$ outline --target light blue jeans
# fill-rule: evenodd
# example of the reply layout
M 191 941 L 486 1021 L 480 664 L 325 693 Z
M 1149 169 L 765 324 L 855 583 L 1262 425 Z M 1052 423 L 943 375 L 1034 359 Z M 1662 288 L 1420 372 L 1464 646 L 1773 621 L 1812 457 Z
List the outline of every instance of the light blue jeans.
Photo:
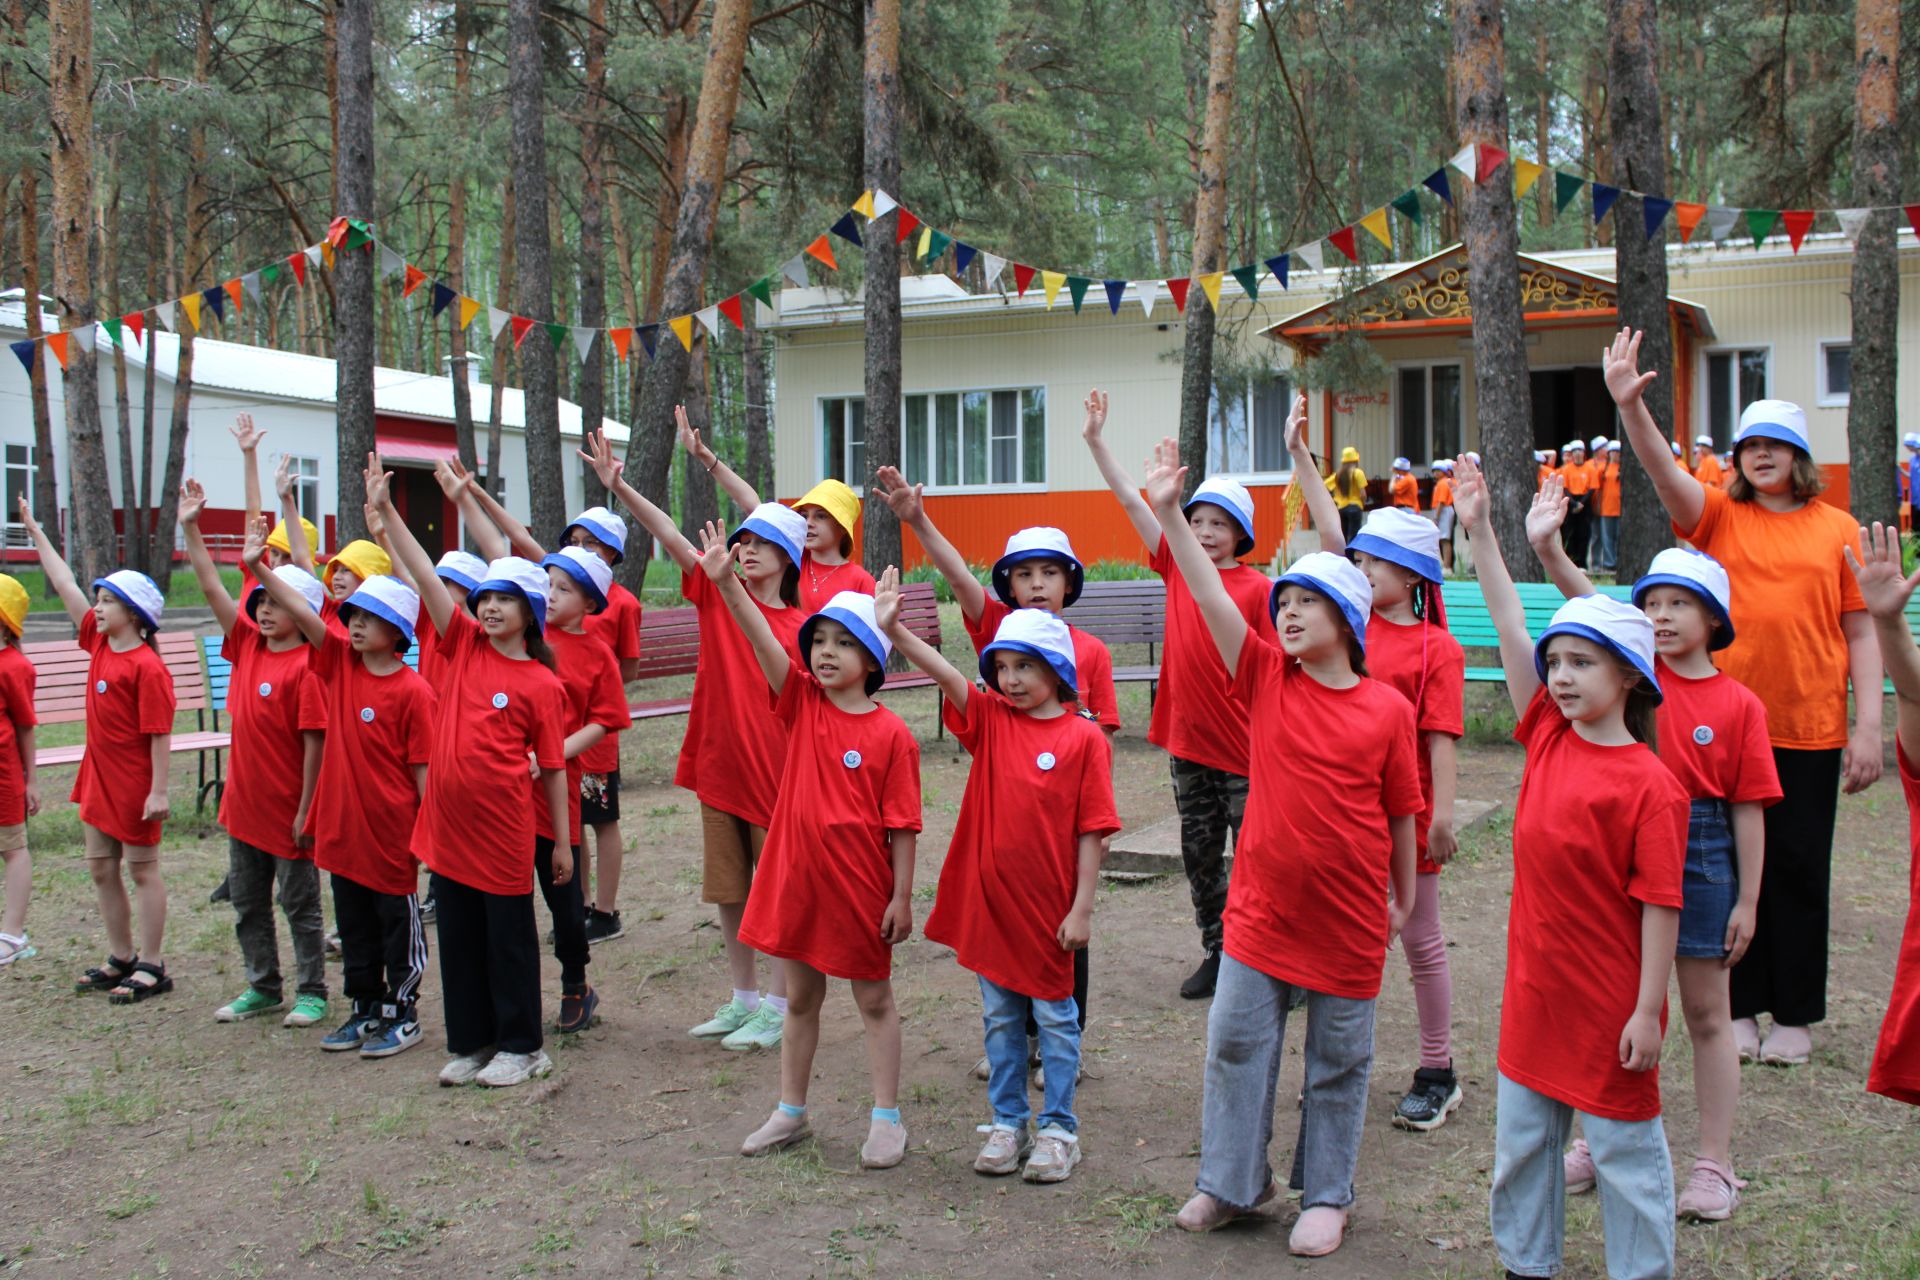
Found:
M 1276 1087 L 1289 1005 L 1296 988 L 1223 954 L 1209 1018 L 1203 1106 L 1201 1158 L 1195 1187 L 1234 1208 L 1250 1208 L 1273 1178 L 1267 1152 L 1272 1139 Z M 1303 1207 L 1345 1207 L 1354 1201 L 1353 1179 L 1362 1135 L 1373 1050 L 1375 1002 L 1306 991 L 1305 1083 L 1301 1125 Z
M 1617 565 L 1619 516 L 1596 516 L 1596 539 L 1590 555 L 1591 567 L 1595 570 L 1613 570 Z
M 1024 1132 L 1032 1116 L 1028 1082 L 1028 1045 L 1025 1027 L 1030 1012 L 1038 1028 L 1038 1044 L 1044 1075 L 1043 1110 L 1039 1118 L 1039 1128 L 1055 1127 L 1077 1134 L 1074 1106 L 1080 1062 L 1080 1033 L 1077 1004 L 1071 997 L 1050 1001 L 1027 997 L 979 977 L 983 1006 L 984 1044 L 990 1071 L 988 1085 L 995 1123 Z
M 1574 1108 L 1499 1075 L 1498 1079 L 1495 1158 L 1490 1207 L 1492 1232 L 1502 1264 L 1510 1271 L 1526 1277 L 1551 1277 L 1560 1271 L 1564 1251 L 1565 1197 L 1563 1154 L 1571 1135 Z M 1596 1170 L 1608 1273 L 1612 1280 L 1662 1280 L 1675 1274 L 1675 1193 L 1671 1160 L 1661 1118 L 1631 1122 L 1582 1115 L 1582 1127 Z

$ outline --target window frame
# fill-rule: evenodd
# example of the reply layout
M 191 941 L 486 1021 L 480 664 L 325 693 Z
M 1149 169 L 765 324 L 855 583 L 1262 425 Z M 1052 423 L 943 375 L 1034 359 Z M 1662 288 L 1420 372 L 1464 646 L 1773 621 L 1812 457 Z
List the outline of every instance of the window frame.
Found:
M 1281 452 L 1288 465 L 1282 470 L 1263 470 L 1250 466 L 1245 469 L 1234 469 L 1226 466 L 1208 467 L 1208 474 L 1230 478 L 1247 485 L 1262 485 L 1291 484 L 1294 472 L 1291 457 L 1285 446 L 1283 413 Z M 1247 428 L 1249 463 L 1255 462 L 1258 455 L 1254 409 L 1255 385 L 1250 379 L 1240 394 L 1240 406 Z M 1287 402 L 1301 392 L 1294 369 L 1270 369 L 1267 374 L 1273 381 L 1286 383 L 1288 387 Z M 1208 442 L 1208 463 L 1213 463 L 1214 434 L 1213 407 L 1218 401 L 1217 383 L 1209 402 Z M 1226 447 L 1224 436 L 1219 442 L 1223 453 Z M 1308 421 L 1310 427 L 1312 418 L 1310 409 Z M 1223 465 L 1228 460 L 1221 457 L 1220 461 Z
M 1414 474 L 1429 475 L 1431 463 L 1437 455 L 1434 451 L 1434 403 L 1432 370 L 1438 367 L 1450 367 L 1456 370 L 1459 381 L 1460 412 L 1457 426 L 1462 450 L 1466 447 L 1468 425 L 1465 401 L 1467 361 L 1458 356 L 1438 356 L 1426 358 L 1393 361 L 1390 426 L 1393 456 L 1406 456 Z M 1419 455 L 1400 454 L 1400 384 L 1403 373 L 1417 368 L 1423 372 L 1425 402 L 1424 447 Z M 1529 372 L 1536 371 L 1530 365 Z
M 280 454 L 289 464 L 296 504 L 303 518 L 312 522 L 316 528 L 321 526 L 320 461 L 319 457 L 287 452 Z M 311 464 L 313 469 L 311 475 L 302 469 L 300 464 Z M 312 498 L 312 510 L 308 510 L 305 499 L 309 492 Z M 318 548 L 312 548 L 313 553 L 318 555 Z
M 1774 393 L 1775 371 L 1775 345 L 1771 342 L 1747 342 L 1743 343 L 1725 343 L 1703 348 L 1698 353 L 1696 404 L 1693 435 L 1712 434 L 1711 409 L 1712 382 L 1711 359 L 1716 356 L 1731 356 L 1735 390 L 1734 400 L 1738 400 L 1738 357 L 1743 352 L 1757 351 L 1765 354 L 1765 376 L 1760 398 L 1772 398 Z M 1716 453 L 1731 447 L 1732 435 L 1737 434 L 1739 414 L 1744 406 L 1736 406 L 1733 411 L 1725 447 L 1716 439 Z M 1686 457 L 1691 465 L 1693 443 L 1690 438 L 1686 443 Z
M 986 435 L 984 443 L 988 476 L 992 474 L 992 398 L 995 393 L 1010 392 L 1017 396 L 1012 417 L 1018 433 L 1024 432 L 1032 394 L 1037 393 L 1041 403 L 1039 461 L 1044 469 L 1048 460 L 1048 446 L 1054 431 L 1051 386 L 1044 382 L 1033 383 L 917 388 L 902 390 L 901 416 L 902 474 L 909 474 L 904 455 L 906 402 L 914 397 L 927 398 L 926 428 L 925 492 L 930 495 L 960 495 L 998 493 L 1043 493 L 1049 491 L 1046 479 L 940 485 L 937 481 L 939 457 L 939 419 L 935 397 L 954 396 L 961 435 L 956 463 L 960 475 L 964 476 L 966 463 L 965 434 L 966 430 L 965 397 L 978 394 L 986 397 Z M 863 390 L 815 395 L 813 418 L 813 473 L 816 479 L 827 477 L 826 416 L 830 402 L 864 401 Z M 1028 458 L 1025 435 L 1015 434 L 1015 464 L 1024 478 Z M 844 481 L 858 494 L 866 494 L 865 476 Z
M 30 508 L 35 505 L 37 481 L 37 469 L 36 446 L 34 442 L 4 441 L 6 452 L 18 447 L 25 452 L 25 463 L 16 464 L 6 457 L 5 451 L 0 451 L 0 479 L 10 480 L 12 472 L 18 469 L 25 474 L 25 494 Z M 17 508 L 13 502 L 8 501 L 4 527 L 10 532 L 17 530 L 22 533 L 22 545 L 31 545 L 31 541 L 25 537 L 25 524 L 18 519 Z M 6 541 L 10 546 L 14 541 L 10 536 Z
M 1819 339 L 1816 345 L 1816 402 L 1817 407 L 1844 408 L 1850 406 L 1851 364 L 1851 349 L 1854 344 L 1851 336 Z M 1849 386 L 1847 391 L 1833 392 L 1829 385 L 1828 353 L 1835 348 L 1845 348 L 1849 354 Z

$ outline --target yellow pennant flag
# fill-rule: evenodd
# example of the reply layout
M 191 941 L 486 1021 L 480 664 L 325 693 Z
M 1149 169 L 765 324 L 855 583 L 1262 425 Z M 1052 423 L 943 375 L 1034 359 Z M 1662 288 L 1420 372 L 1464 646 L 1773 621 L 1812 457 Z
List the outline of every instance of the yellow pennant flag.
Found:
M 463 295 L 459 299 L 459 324 L 461 329 L 465 330 L 483 305 L 477 300 Z
M 325 265 L 330 271 L 334 266 L 334 249 L 331 241 L 323 241 L 321 248 Z
M 1514 165 L 1516 197 L 1524 197 L 1530 189 L 1546 171 L 1545 167 L 1534 162 L 1515 157 L 1513 161 Z
M 928 256 L 931 244 L 932 227 L 923 225 L 921 231 L 917 250 L 914 256 L 918 259 L 923 259 Z
M 858 212 L 870 220 L 875 216 L 872 190 L 867 190 L 851 207 L 853 211 Z
M 200 318 L 202 306 L 202 299 L 198 293 L 189 293 L 179 300 L 182 308 L 186 313 L 195 331 L 201 329 Z
M 1222 271 L 1196 276 L 1197 280 L 1216 313 L 1219 309 L 1219 302 L 1224 274 Z
M 687 352 L 691 352 L 693 316 L 682 316 L 671 319 L 668 323 L 671 330 L 679 340 Z
M 1044 294 L 1047 308 L 1051 309 L 1054 304 L 1057 295 L 1065 281 L 1065 274 L 1044 269 L 1041 273 Z
M 1388 217 L 1388 207 L 1382 206 L 1361 219 L 1358 223 L 1367 230 L 1391 252 L 1393 248 Z

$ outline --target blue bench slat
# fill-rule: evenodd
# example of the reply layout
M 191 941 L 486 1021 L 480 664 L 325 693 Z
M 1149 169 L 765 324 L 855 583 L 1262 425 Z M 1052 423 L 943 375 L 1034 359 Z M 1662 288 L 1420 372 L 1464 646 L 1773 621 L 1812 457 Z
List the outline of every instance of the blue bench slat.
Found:
M 224 636 L 216 634 L 202 637 L 203 650 L 205 655 L 211 704 L 215 711 L 224 712 L 227 707 L 228 693 L 231 681 L 232 664 L 223 655 Z M 407 665 L 418 670 L 417 646 L 409 646 L 404 658 Z

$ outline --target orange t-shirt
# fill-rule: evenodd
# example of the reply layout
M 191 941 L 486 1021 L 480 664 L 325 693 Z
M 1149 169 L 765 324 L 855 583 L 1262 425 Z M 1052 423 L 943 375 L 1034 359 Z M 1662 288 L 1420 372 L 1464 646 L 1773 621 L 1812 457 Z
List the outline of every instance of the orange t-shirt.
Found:
M 1536 484 L 1536 490 L 1544 487 L 1545 480 L 1554 472 L 1554 468 L 1543 462 L 1538 465 Z
M 1717 457 L 1710 452 L 1691 470 L 1694 477 L 1701 483 L 1709 487 L 1723 487 L 1723 470 Z
M 1453 493 L 1450 479 L 1442 476 L 1435 481 L 1431 497 L 1432 505 L 1435 510 L 1453 505 Z
M 1619 462 L 1615 460 L 1608 464 L 1600 476 L 1599 514 L 1603 517 L 1617 517 L 1621 515 L 1621 487 Z
M 1692 531 L 1674 524 L 1674 532 L 1723 563 L 1732 588 L 1731 615 L 1737 639 L 1720 654 L 1720 669 L 1755 692 L 1766 707 L 1771 741 L 1777 747 L 1803 751 L 1846 747 L 1849 675 L 1847 643 L 1840 624 L 1841 613 L 1864 610 L 1864 601 L 1843 554 L 1846 546 L 1860 552 L 1860 526 L 1849 513 L 1815 498 L 1795 512 L 1776 513 L 1750 502 L 1736 502 L 1719 488 L 1707 487 L 1703 515 Z
M 1410 474 L 1399 474 L 1394 476 L 1391 482 L 1391 502 L 1393 506 L 1408 509 L 1415 512 L 1420 510 L 1417 480 Z
M 1579 464 L 1565 463 L 1558 470 L 1569 496 L 1574 497 L 1583 497 L 1594 487 L 1594 477 L 1590 464 L 1583 462 Z

